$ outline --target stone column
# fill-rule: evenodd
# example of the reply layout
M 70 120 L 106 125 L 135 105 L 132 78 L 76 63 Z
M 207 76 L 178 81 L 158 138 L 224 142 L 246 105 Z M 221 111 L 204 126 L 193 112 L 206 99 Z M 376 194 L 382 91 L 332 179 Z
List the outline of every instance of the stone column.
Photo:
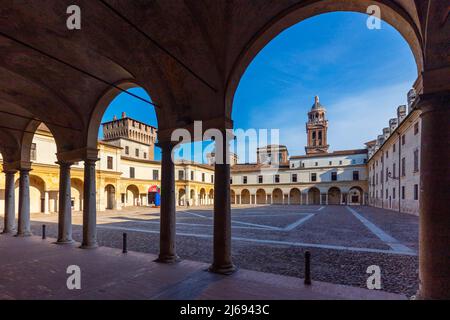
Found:
M 60 161 L 56 163 L 60 166 L 59 192 L 59 196 L 58 229 L 58 235 L 57 244 L 64 244 L 73 243 L 72 236 L 72 218 L 71 195 L 71 174 L 70 172 L 72 163 Z
M 420 282 L 419 297 L 423 299 L 450 299 L 450 216 L 448 208 L 450 196 L 450 149 L 447 144 L 450 139 L 450 93 L 445 94 L 419 95 L 418 107 L 422 110 L 421 117 L 422 124 L 421 131 L 421 143 L 420 174 L 421 178 L 420 193 L 420 204 L 419 261 L 419 274 Z
M 15 176 L 16 170 L 5 170 L 5 193 L 4 216 L 4 227 L 3 234 L 9 234 L 15 232 Z
M 160 252 L 157 261 L 163 263 L 173 263 L 177 261 L 178 257 L 176 254 L 176 217 L 175 194 L 175 166 L 172 160 L 172 151 L 175 145 L 174 142 L 169 141 L 167 142 L 159 142 L 158 146 L 161 148 L 162 154 L 162 160 L 161 165 L 162 169 L 161 180 L 161 199 L 160 222 Z
M 23 236 L 23 237 L 32 235 L 31 231 L 30 220 L 30 192 L 29 188 L 30 184 L 29 173 L 32 170 L 28 168 L 20 168 L 19 191 L 19 208 L 18 225 L 17 236 Z
M 216 139 L 216 153 L 214 193 L 215 202 L 214 203 L 214 229 L 213 252 L 213 262 L 209 269 L 212 272 L 222 274 L 230 274 L 235 271 L 235 267 L 232 262 L 231 253 L 231 218 L 230 191 L 230 175 L 229 152 L 229 138 L 223 130 L 223 139 Z
M 81 248 L 85 249 L 89 249 L 96 248 L 98 245 L 97 241 L 96 226 L 96 211 L 97 213 L 96 204 L 96 161 L 99 159 L 86 159 L 84 162 L 84 170 L 83 211 L 83 237 L 82 244 Z

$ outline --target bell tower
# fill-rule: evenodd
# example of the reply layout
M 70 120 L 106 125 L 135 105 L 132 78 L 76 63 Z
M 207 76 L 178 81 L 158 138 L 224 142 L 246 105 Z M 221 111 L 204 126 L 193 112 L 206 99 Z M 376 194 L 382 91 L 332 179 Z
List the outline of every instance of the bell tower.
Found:
M 315 96 L 315 101 L 308 115 L 308 122 L 306 123 L 307 139 L 307 145 L 305 149 L 307 155 L 312 154 L 319 154 L 328 152 L 329 146 L 327 143 L 327 137 L 328 121 L 325 116 L 326 114 L 326 109 L 320 104 L 319 97 Z

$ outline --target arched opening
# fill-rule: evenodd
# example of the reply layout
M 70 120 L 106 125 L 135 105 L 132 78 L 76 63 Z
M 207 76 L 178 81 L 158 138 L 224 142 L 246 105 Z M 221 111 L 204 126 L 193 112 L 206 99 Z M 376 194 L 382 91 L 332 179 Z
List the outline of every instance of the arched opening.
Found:
M 43 179 L 36 175 L 30 175 L 30 184 L 29 188 L 30 196 L 30 213 L 42 213 L 46 212 L 47 207 L 46 206 L 46 190 L 46 185 Z M 18 210 L 19 190 L 19 179 L 17 179 L 15 185 L 15 202 L 16 210 Z
M 354 186 L 356 187 L 353 187 L 349 190 L 347 198 L 347 204 L 352 205 L 362 205 L 363 203 L 363 199 L 364 193 L 362 188 L 358 186 Z
M 243 191 L 242 189 L 241 196 L 241 204 L 250 204 L 251 202 L 251 198 L 249 190 L 245 189 Z
M 320 205 L 320 190 L 317 188 L 313 187 L 309 189 L 307 196 L 309 205 Z
M 289 194 L 290 200 L 290 204 L 300 205 L 301 203 L 301 193 L 299 189 L 298 188 L 295 188 L 291 189 Z
M 126 206 L 130 207 L 131 206 L 138 206 L 140 205 L 139 190 L 137 186 L 135 185 L 129 185 L 126 190 Z
M 232 188 L 230 191 L 230 201 L 232 205 L 236 204 L 236 194 L 234 190 Z
M 328 204 L 331 205 L 340 205 L 341 203 L 341 192 L 339 188 L 337 187 L 331 187 L 328 191 Z
M 283 204 L 284 199 L 283 198 L 283 193 L 281 189 L 277 188 L 278 189 L 274 189 L 272 193 L 272 204 Z
M 214 202 L 214 189 L 212 189 L 209 191 L 208 200 L 208 204 L 213 204 Z
M 256 203 L 259 204 L 266 204 L 266 193 L 264 189 L 258 189 L 256 193 Z
M 189 205 L 191 205 L 195 206 L 197 204 L 195 200 L 195 194 L 196 194 L 194 189 L 192 189 L 191 188 L 190 193 Z
M 106 209 L 108 210 L 112 210 L 116 208 L 116 193 L 115 188 L 114 186 L 110 184 L 105 187 L 106 201 Z
M 200 189 L 199 198 L 199 204 L 201 205 L 205 205 L 206 203 L 206 192 L 204 188 L 202 188 Z
M 72 178 L 71 181 L 71 200 L 72 210 L 75 211 L 82 211 L 83 209 L 83 181 L 80 179 L 76 178 Z M 56 206 L 56 198 L 54 202 Z M 52 196 L 51 199 L 53 198 Z
M 184 189 L 179 189 L 178 194 L 178 205 L 181 206 L 185 206 L 186 204 L 186 190 Z

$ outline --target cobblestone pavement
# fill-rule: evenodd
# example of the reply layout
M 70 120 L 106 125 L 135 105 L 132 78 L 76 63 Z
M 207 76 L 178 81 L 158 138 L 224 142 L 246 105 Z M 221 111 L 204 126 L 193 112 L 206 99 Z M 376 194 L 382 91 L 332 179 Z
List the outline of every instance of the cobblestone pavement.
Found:
M 237 207 L 232 209 L 233 245 L 233 262 L 239 267 L 247 269 L 299 277 L 303 277 L 304 251 L 309 250 L 312 255 L 312 277 L 317 280 L 340 284 L 365 287 L 368 275 L 366 271 L 369 266 L 376 265 L 381 266 L 382 278 L 382 289 L 389 292 L 405 294 L 410 297 L 418 291 L 418 217 L 391 211 L 368 207 L 320 206 L 258 206 L 256 207 Z M 122 246 L 122 232 L 128 233 L 128 250 L 157 254 L 159 249 L 159 209 L 135 208 L 118 211 L 102 212 L 98 214 L 98 237 L 100 245 L 119 248 Z M 211 208 L 191 208 L 187 210 L 178 209 L 177 218 L 177 253 L 183 259 L 212 262 L 212 233 L 213 216 Z M 56 237 L 57 229 L 57 215 L 36 215 L 32 216 L 33 234 L 40 235 L 42 223 L 47 225 L 47 234 L 51 237 Z M 82 213 L 73 213 L 73 238 L 81 242 Z

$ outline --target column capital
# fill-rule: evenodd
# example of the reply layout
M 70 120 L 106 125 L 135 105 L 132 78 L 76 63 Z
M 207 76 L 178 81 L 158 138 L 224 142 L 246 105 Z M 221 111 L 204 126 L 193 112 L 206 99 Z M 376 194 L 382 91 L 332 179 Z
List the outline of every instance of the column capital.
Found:
M 62 167 L 69 167 L 69 168 L 75 163 L 72 161 L 59 160 L 54 163 Z
M 437 92 L 425 94 L 418 95 L 413 105 L 413 109 L 420 109 L 422 112 L 422 114 L 435 111 L 444 111 L 444 109 L 450 108 L 449 102 L 450 100 L 450 91 L 440 91 L 442 92 Z
M 13 172 L 22 171 L 31 171 L 32 162 L 19 160 L 17 161 L 4 163 L 3 166 L 3 171 L 15 171 Z

